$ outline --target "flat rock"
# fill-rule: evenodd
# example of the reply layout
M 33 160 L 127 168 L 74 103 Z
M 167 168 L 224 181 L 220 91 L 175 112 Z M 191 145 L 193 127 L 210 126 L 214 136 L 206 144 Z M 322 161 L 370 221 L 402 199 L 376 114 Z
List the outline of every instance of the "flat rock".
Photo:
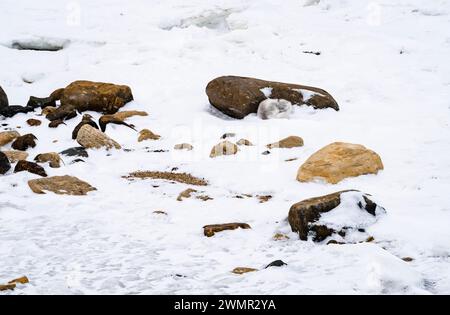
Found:
M 250 272 L 254 272 L 258 271 L 258 269 L 245 267 L 238 267 L 233 269 L 232 273 L 241 275 L 242 274 L 248 273 Z
M 215 235 L 215 233 L 221 232 L 227 230 L 234 230 L 239 228 L 244 229 L 248 229 L 252 228 L 248 224 L 244 223 L 228 223 L 226 224 L 221 224 L 207 225 L 203 227 L 204 231 L 204 235 L 208 237 L 211 237 Z
M 61 155 L 63 155 L 71 157 L 75 156 L 78 157 L 85 157 L 85 158 L 89 157 L 88 153 L 84 147 L 73 147 L 60 152 Z
M 11 169 L 11 165 L 9 160 L 6 154 L 0 151 L 0 174 L 2 175 L 9 171 Z
M 111 149 L 113 148 L 117 149 L 121 149 L 121 147 L 117 142 L 110 138 L 104 133 L 96 129 L 89 125 L 83 125 L 79 131 L 76 139 L 79 144 L 85 148 L 89 149 L 92 148 L 98 149 L 101 148 Z
M 156 140 L 160 139 L 160 136 L 154 133 L 148 129 L 144 129 L 139 132 L 138 142 L 141 142 L 147 140 Z
M 3 151 L 3 152 L 8 158 L 11 163 L 15 163 L 21 160 L 25 160 L 28 158 L 29 154 L 26 152 L 24 151 L 11 150 L 7 151 Z
M 14 170 L 14 173 L 25 171 L 44 177 L 47 177 L 47 175 L 44 168 L 41 166 L 33 162 L 30 162 L 25 160 L 21 160 L 17 162 L 17 163 Z
M 185 150 L 189 151 L 193 150 L 193 146 L 191 144 L 187 143 L 183 143 L 179 144 L 176 144 L 174 147 L 175 150 Z
M 89 184 L 75 177 L 69 176 L 65 176 L 57 176 L 39 179 L 30 180 L 28 184 L 30 188 L 34 193 L 41 194 L 45 194 L 45 190 L 46 191 L 54 192 L 55 194 L 70 195 L 74 195 L 78 196 L 85 195 L 89 192 L 97 190 Z
M 331 184 L 335 184 L 346 178 L 369 174 L 376 174 L 384 168 L 380 156 L 376 153 L 366 148 L 362 145 L 338 142 L 335 142 L 321 149 L 308 158 L 306 162 L 298 169 L 297 180 L 301 182 L 309 182 L 319 178 Z
M 328 108 L 339 110 L 338 104 L 329 93 L 322 89 L 308 86 L 268 81 L 253 78 L 233 76 L 224 76 L 215 79 L 208 83 L 206 89 L 206 93 L 212 106 L 229 116 L 236 118 L 241 119 L 251 113 L 256 113 L 260 103 L 269 97 L 275 99 L 284 99 L 294 104 L 311 106 L 317 109 Z
M 304 144 L 304 142 L 302 138 L 297 136 L 290 136 L 288 137 L 283 139 L 277 142 L 270 144 L 267 145 L 267 147 L 271 149 L 276 148 L 287 148 L 302 147 Z
M 26 121 L 29 126 L 39 126 L 43 123 L 40 120 L 36 119 L 29 119 Z
M 236 144 L 240 146 L 253 146 L 253 143 L 250 141 L 246 139 L 240 139 Z
M 227 141 L 223 141 L 213 147 L 210 154 L 211 159 L 219 156 L 232 155 L 236 154 L 238 151 L 238 149 L 237 145 L 231 142 Z
M 9 143 L 13 141 L 17 138 L 21 136 L 20 135 L 17 131 L 3 131 L 5 132 L 0 132 L 0 147 Z
M 34 159 L 36 162 L 41 163 L 49 163 L 49 166 L 52 168 L 60 168 L 61 164 L 61 159 L 58 153 L 54 152 L 48 152 L 50 153 L 45 153 L 37 155 Z

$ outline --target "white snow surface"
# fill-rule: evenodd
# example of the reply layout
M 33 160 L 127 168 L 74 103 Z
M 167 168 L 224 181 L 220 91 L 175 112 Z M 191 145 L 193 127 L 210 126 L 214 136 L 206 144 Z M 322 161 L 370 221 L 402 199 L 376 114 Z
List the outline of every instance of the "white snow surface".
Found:
M 146 110 L 150 115 L 127 120 L 141 129 L 147 128 L 162 136 L 160 140 L 137 143 L 137 133 L 123 126 L 108 127 L 107 134 L 131 151 L 90 150 L 86 163 L 71 164 L 69 157 L 60 169 L 45 168 L 49 175 L 72 175 L 89 182 L 99 190 L 80 197 L 32 193 L 26 181 L 38 177 L 29 173 L 7 174 L 0 178 L 0 284 L 26 274 L 31 282 L 5 294 L 347 294 L 450 294 L 450 124 L 450 1 L 438 0 L 363 1 L 359 0 L 281 1 L 270 0 L 166 1 L 123 0 L 67 1 L 1 0 L 0 5 L 0 84 L 7 93 L 11 104 L 26 104 L 30 95 L 43 96 L 78 79 L 129 84 L 136 99 L 122 109 Z M 297 108 L 289 120 L 260 120 L 253 114 L 240 121 L 228 118 L 210 106 L 204 89 L 209 81 L 221 75 L 237 75 L 321 87 L 332 94 L 342 110 L 316 110 L 303 106 Z M 326 246 L 298 240 L 286 220 L 291 205 L 304 199 L 345 189 L 356 189 L 373 195 L 388 212 L 366 231 L 376 239 L 374 243 Z M 386 169 L 378 174 L 347 179 L 336 185 L 296 182 L 297 169 L 313 153 L 334 140 L 362 144 L 380 154 Z M 70 136 L 81 115 L 56 129 L 48 129 L 46 120 L 41 127 L 30 127 L 24 122 L 30 118 L 45 119 L 36 112 L 1 121 L 23 134 L 31 132 L 39 138 L 37 147 L 29 150 L 31 160 L 39 153 L 59 151 L 78 145 Z M 121 177 L 135 170 L 169 171 L 173 168 L 207 179 L 210 184 L 199 189 L 214 199 L 206 202 L 197 199 L 175 200 L 180 192 L 192 186 L 151 180 L 129 182 Z M 209 159 L 209 152 L 225 131 L 254 142 L 255 147 L 241 147 L 237 155 Z M 210 238 L 203 236 L 203 225 L 245 221 L 253 229 L 222 232 Z M 274 149 L 270 155 L 261 155 L 267 145 L 292 134 L 303 137 L 306 146 L 293 149 Z M 63 46 L 58 52 L 11 49 L 12 42 L 31 43 L 39 48 Z M 274 196 L 266 204 L 254 198 L 232 198 L 241 193 Z M 262 270 L 240 276 L 229 272 L 236 267 L 254 267 Z M 195 150 L 182 152 L 172 150 L 175 143 L 191 142 Z M 277 258 L 289 264 L 283 268 L 262 269 Z M 274 233 L 287 233 L 289 240 L 273 241 Z M 309 50 L 322 52 L 320 56 L 301 53 Z M 152 213 L 156 210 L 167 211 L 167 216 Z M 170 150 L 164 153 L 146 152 L 159 149 Z M 400 259 L 407 256 L 415 259 L 408 263 Z

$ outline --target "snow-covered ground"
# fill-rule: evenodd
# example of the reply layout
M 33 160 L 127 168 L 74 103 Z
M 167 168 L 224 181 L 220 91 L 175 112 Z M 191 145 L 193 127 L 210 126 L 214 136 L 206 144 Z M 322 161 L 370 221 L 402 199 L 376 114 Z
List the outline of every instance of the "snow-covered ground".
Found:
M 140 129 L 147 128 L 161 135 L 161 140 L 138 143 L 135 131 L 121 126 L 108 127 L 107 134 L 131 151 L 91 151 L 86 163 L 70 164 L 69 158 L 61 169 L 46 168 L 48 175 L 76 175 L 99 189 L 83 197 L 33 194 L 26 183 L 37 176 L 24 172 L 0 177 L 0 284 L 26 274 L 31 283 L 6 294 L 313 294 L 317 293 L 384 294 L 450 293 L 450 2 L 445 0 L 362 1 L 358 0 L 216 0 L 146 0 L 82 0 L 76 1 L 44 0 L 1 0 L 0 5 L 0 84 L 8 95 L 11 104 L 25 105 L 30 95 L 43 96 L 78 79 L 127 84 L 132 88 L 136 100 L 123 109 L 146 110 L 150 115 L 128 120 Z M 228 119 L 211 108 L 204 92 L 207 82 L 220 75 L 238 75 L 322 87 L 333 95 L 342 109 L 338 112 L 297 107 L 291 119 L 263 120 L 251 115 L 242 120 Z M 329 246 L 298 240 L 286 221 L 290 206 L 304 199 L 345 189 L 357 189 L 371 194 L 388 212 L 367 231 L 376 239 L 374 243 Z M 313 152 L 334 141 L 360 143 L 380 154 L 386 170 L 377 174 L 348 179 L 336 185 L 296 182 L 297 169 Z M 31 132 L 39 138 L 37 147 L 29 150 L 31 160 L 38 153 L 63 150 L 77 145 L 70 135 L 80 116 L 55 129 L 27 126 L 27 118 L 44 119 L 36 113 L 21 114 L 5 121 L 23 134 Z M 193 198 L 177 202 L 178 193 L 192 186 L 152 180 L 129 182 L 121 177 L 135 170 L 169 171 L 174 167 L 210 181 L 201 191 L 215 199 L 206 202 Z M 256 143 L 257 147 L 244 147 L 237 155 L 211 159 L 208 153 L 226 131 Z M 246 222 L 253 229 L 222 232 L 209 239 L 202 234 L 204 224 Z M 270 155 L 261 155 L 265 145 L 291 135 L 302 136 L 306 146 L 294 149 L 274 149 Z M 17 45 L 64 47 L 56 52 L 16 50 Z M 256 198 L 232 198 L 242 193 L 274 197 L 261 205 Z M 188 142 L 195 146 L 192 152 L 173 152 L 174 144 Z M 231 274 L 234 267 L 250 267 L 264 270 L 243 275 Z M 289 264 L 285 267 L 262 269 L 277 258 Z M 290 240 L 276 241 L 271 238 L 278 232 L 289 234 Z M 166 211 L 168 216 L 153 214 L 154 210 Z M 321 55 L 306 54 L 302 51 L 321 51 Z M 403 262 L 402 257 L 414 257 L 413 262 Z M 146 152 L 165 148 L 165 153 Z

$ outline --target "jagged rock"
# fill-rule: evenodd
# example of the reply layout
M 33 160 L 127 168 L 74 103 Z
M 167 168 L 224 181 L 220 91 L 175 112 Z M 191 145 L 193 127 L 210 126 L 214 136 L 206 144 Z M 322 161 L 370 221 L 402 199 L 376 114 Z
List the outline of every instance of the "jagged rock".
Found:
M 104 147 L 107 149 L 113 149 L 111 148 L 121 149 L 121 146 L 117 142 L 110 138 L 104 133 L 96 129 L 89 125 L 83 125 L 79 131 L 76 139 L 79 144 L 85 148 L 94 148 L 98 149 Z
M 237 143 L 237 145 L 252 146 L 253 146 L 253 143 L 246 139 L 240 139 Z
M 0 132 L 0 147 L 7 144 L 11 142 L 17 138 L 21 136 L 20 135 L 17 131 L 3 131 L 5 132 Z
M 75 156 L 80 157 L 89 157 L 88 153 L 85 148 L 81 147 L 73 147 L 60 152 L 60 154 L 71 157 Z
M 28 153 L 24 151 L 21 151 L 12 150 L 8 151 L 3 151 L 3 152 L 8 158 L 11 163 L 15 163 L 21 160 L 26 160 L 28 157 Z
M 29 148 L 34 148 L 36 145 L 35 139 L 36 140 L 38 139 L 32 134 L 27 134 L 19 137 L 15 139 L 15 140 L 12 144 L 12 148 L 16 150 L 25 151 Z
M 34 159 L 36 162 L 41 163 L 45 163 L 49 162 L 50 167 L 53 168 L 60 168 L 61 160 L 60 156 L 55 152 L 48 152 L 50 153 L 45 153 L 37 155 Z
M 210 103 L 220 111 L 232 117 L 241 119 L 251 113 L 256 113 L 259 105 L 263 101 L 267 98 L 282 99 L 286 100 L 294 104 L 311 106 L 318 109 L 327 108 L 332 108 L 339 111 L 338 104 L 329 93 L 324 90 L 318 88 L 300 85 L 260 80 L 259 79 L 233 76 L 223 76 L 215 79 L 208 83 L 206 90 Z
M 14 173 L 25 171 L 44 177 L 47 177 L 47 175 L 44 168 L 41 166 L 35 163 L 23 160 L 21 160 L 17 162 L 17 163 L 14 170 Z
M 97 190 L 89 184 L 75 177 L 69 176 L 65 176 L 57 176 L 39 179 L 30 180 L 28 184 L 30 188 L 34 193 L 41 194 L 45 194 L 45 191 L 50 191 L 56 194 L 73 195 L 81 196 L 79 195 L 85 195 L 89 192 Z
M 46 116 L 56 111 L 57 109 L 57 107 L 50 106 L 46 106 L 48 107 L 43 108 L 40 115 L 42 116 Z
M 93 117 L 92 116 L 88 114 L 84 114 L 81 121 L 74 129 L 72 133 L 72 139 L 74 140 L 77 138 L 79 130 L 80 130 L 82 126 L 86 125 L 90 125 L 92 127 L 96 129 L 99 129 L 98 124 L 93 121 Z
M 160 139 L 160 136 L 147 129 L 144 129 L 139 132 L 138 142 L 141 142 L 147 140 L 156 140 Z
M 137 116 L 148 116 L 148 113 L 144 111 L 136 111 L 132 110 L 134 111 L 121 111 L 114 114 L 112 116 L 118 120 L 124 121 L 126 119 L 130 117 Z
M 335 184 L 348 177 L 354 177 L 367 174 L 376 174 L 379 170 L 383 170 L 383 164 L 378 154 L 368 149 L 361 145 L 338 142 L 335 142 L 321 149 L 312 155 L 300 168 L 297 175 L 297 180 L 301 182 L 307 182 L 312 181 L 317 178 L 323 179 L 329 183 Z
M 0 85 L 0 110 L 5 108 L 9 106 L 9 103 L 8 98 L 6 94 Z
M 385 210 L 372 201 L 368 195 L 355 190 L 346 190 L 323 196 L 307 199 L 293 205 L 290 209 L 288 219 L 290 225 L 293 232 L 297 232 L 301 240 L 307 240 L 309 235 L 312 235 L 314 241 L 320 242 L 333 235 L 337 234 L 343 237 L 349 232 L 361 230 L 376 222 L 377 216 L 385 213 Z M 327 214 L 325 218 L 323 214 Z M 339 210 L 339 213 L 334 212 Z
M 0 174 L 2 175 L 9 171 L 11 169 L 11 165 L 9 160 L 6 154 L 0 151 Z
M 190 151 L 193 150 L 193 146 L 190 144 L 186 143 L 182 143 L 180 144 L 176 144 L 174 147 L 175 150 L 186 150 Z
M 248 273 L 251 272 L 255 272 L 259 270 L 257 269 L 245 267 L 238 267 L 234 269 L 233 269 L 232 273 L 241 275 L 242 274 Z
M 237 153 L 238 149 L 237 145 L 231 142 L 227 141 L 223 141 L 212 148 L 210 155 L 211 159 L 219 156 L 228 155 L 233 155 Z
M 43 123 L 40 120 L 36 119 L 29 119 L 26 121 L 29 126 L 39 126 Z
M 272 267 L 281 267 L 287 265 L 286 263 L 285 263 L 281 260 L 277 260 L 270 263 L 270 264 L 265 267 L 265 269 Z
M 133 96 L 131 90 L 128 86 L 105 83 L 86 81 L 75 81 L 65 88 L 54 91 L 48 98 L 30 98 L 28 105 L 44 107 L 53 105 L 59 99 L 62 105 L 53 112 L 48 114 L 47 117 L 51 121 L 60 119 L 64 119 L 75 111 L 82 112 L 90 110 L 107 114 L 114 114 L 127 103 L 133 100 Z
M 270 144 L 269 144 L 266 146 L 270 149 L 277 148 L 287 148 L 302 147 L 304 144 L 304 142 L 302 138 L 297 136 L 290 136 L 288 137 L 283 139 L 277 142 Z
M 234 230 L 240 228 L 244 229 L 248 229 L 252 228 L 248 224 L 244 223 L 228 223 L 226 224 L 221 224 L 207 225 L 203 227 L 205 236 L 210 237 L 214 236 L 215 234 L 216 233 L 227 230 Z

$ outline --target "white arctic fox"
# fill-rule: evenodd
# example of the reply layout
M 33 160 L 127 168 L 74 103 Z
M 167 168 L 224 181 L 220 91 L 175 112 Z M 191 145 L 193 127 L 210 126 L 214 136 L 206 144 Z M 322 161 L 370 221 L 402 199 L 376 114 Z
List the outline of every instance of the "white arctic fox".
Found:
M 257 115 L 259 117 L 262 119 L 283 118 L 289 118 L 290 115 L 293 109 L 292 103 L 284 99 L 272 99 L 268 98 L 260 103 L 258 108 Z

